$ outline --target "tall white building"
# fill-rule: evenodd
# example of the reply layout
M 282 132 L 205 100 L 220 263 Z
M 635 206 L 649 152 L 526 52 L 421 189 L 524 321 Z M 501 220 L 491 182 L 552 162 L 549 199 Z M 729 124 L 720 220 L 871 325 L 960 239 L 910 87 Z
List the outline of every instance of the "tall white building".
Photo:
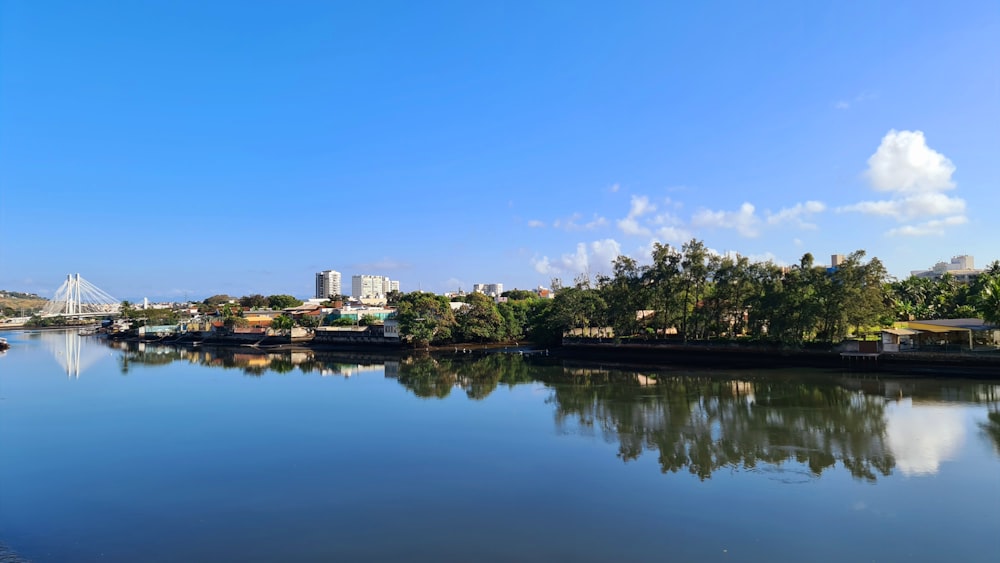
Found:
M 342 295 L 341 273 L 333 270 L 326 270 L 315 274 L 315 297 L 319 299 L 326 299 L 333 295 Z
M 473 293 L 482 293 L 495 299 L 500 297 L 503 292 L 503 283 L 495 283 L 493 284 L 474 284 L 473 289 Z
M 352 291 L 351 296 L 358 299 L 384 298 L 390 292 L 394 290 L 399 291 L 399 281 L 395 281 L 385 276 L 369 275 L 354 275 L 352 278 Z

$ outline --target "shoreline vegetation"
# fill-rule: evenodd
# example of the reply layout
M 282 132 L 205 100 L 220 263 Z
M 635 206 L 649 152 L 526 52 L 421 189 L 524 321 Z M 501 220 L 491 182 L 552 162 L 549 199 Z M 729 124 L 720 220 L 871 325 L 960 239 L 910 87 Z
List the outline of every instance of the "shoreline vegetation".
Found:
M 307 306 L 291 295 L 212 296 L 181 311 L 165 309 L 140 309 L 123 301 L 117 322 L 125 332 L 111 335 L 167 343 L 189 340 L 218 345 L 271 348 L 286 345 L 393 348 L 438 351 L 497 346 L 508 347 L 530 342 L 540 349 L 558 350 L 561 355 L 652 360 L 742 363 L 817 364 L 855 369 L 886 366 L 1000 366 L 997 328 L 1000 324 L 1000 260 L 965 284 L 946 273 L 938 279 L 911 277 L 901 281 L 891 278 L 877 257 L 866 261 L 863 249 L 835 259 L 834 267 L 818 266 L 807 252 L 796 265 L 785 267 L 740 256 L 715 254 L 695 238 L 679 248 L 657 243 L 653 246 L 650 265 L 642 265 L 628 256 L 617 256 L 610 275 L 580 275 L 570 287 L 552 279 L 551 298 L 528 290 L 511 290 L 496 298 L 476 293 L 448 297 L 427 292 L 389 293 L 385 317 L 375 318 L 362 308 L 341 307 L 347 296 L 332 296 L 322 305 Z M 974 319 L 987 329 L 976 335 L 967 329 L 961 342 L 951 337 L 945 329 L 922 333 L 922 341 L 900 354 L 879 346 L 883 328 L 917 334 L 900 324 L 917 320 Z M 52 320 L 37 318 L 37 325 L 51 324 Z

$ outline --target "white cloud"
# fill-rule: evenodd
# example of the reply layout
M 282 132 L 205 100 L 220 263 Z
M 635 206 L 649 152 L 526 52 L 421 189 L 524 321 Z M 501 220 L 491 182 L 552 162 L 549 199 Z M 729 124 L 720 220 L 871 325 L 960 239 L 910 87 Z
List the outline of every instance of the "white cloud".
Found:
M 639 225 L 638 221 L 634 218 L 630 217 L 626 217 L 618 221 L 617 224 L 619 228 L 625 235 L 634 236 L 647 236 L 651 234 L 650 230 L 647 228 Z
M 585 223 L 580 223 L 582 216 L 580 213 L 575 213 L 568 218 L 564 219 L 558 219 L 553 222 L 553 227 L 565 229 L 567 231 L 572 231 L 591 230 L 606 226 L 608 223 L 607 219 L 596 214 L 593 215 L 591 220 Z
M 861 202 L 841 208 L 842 211 L 856 211 L 868 214 L 892 217 L 900 221 L 906 221 L 918 218 L 940 215 L 949 215 L 964 214 L 966 207 L 964 200 L 937 193 L 923 193 L 891 200 L 869 201 Z
M 945 235 L 945 227 L 961 225 L 967 223 L 967 217 L 959 215 L 945 218 L 946 219 L 937 219 L 914 225 L 908 225 L 890 230 L 887 234 L 891 236 L 914 236 L 941 235 Z
M 599 216 L 595 214 L 593 219 L 589 222 L 584 224 L 583 229 L 590 230 L 602 227 L 607 226 L 608 222 L 606 218 Z
M 897 131 L 893 129 L 882 138 L 882 143 L 868 161 L 868 170 L 865 174 L 875 189 L 883 192 L 916 193 L 936 192 L 953 189 L 955 185 L 950 176 L 955 173 L 955 165 L 942 154 L 927 146 L 923 131 Z
M 648 196 L 633 196 L 631 200 L 631 206 L 629 216 L 634 217 L 639 217 L 655 211 L 656 209 L 656 205 L 650 202 Z
M 547 225 L 542 221 L 538 220 L 529 220 L 527 223 L 528 227 L 535 228 L 543 228 Z
M 589 266 L 589 261 L 585 243 L 580 242 L 577 246 L 576 252 L 573 254 L 564 254 L 561 258 L 562 265 L 564 269 L 574 272 L 584 272 L 588 270 Z
M 839 100 L 834 104 L 834 108 L 840 110 L 846 110 L 850 108 L 851 107 L 849 102 L 844 100 Z
M 532 259 L 533 266 L 538 273 L 550 275 L 555 274 L 570 273 L 574 274 L 578 273 L 587 272 L 589 268 L 589 259 L 587 251 L 587 245 L 582 242 L 577 244 L 576 252 L 564 254 L 556 260 L 552 260 L 547 256 Z
M 966 202 L 960 198 L 947 195 L 943 192 L 955 189 L 956 185 L 952 178 L 956 168 L 948 158 L 927 146 L 923 132 L 890 130 L 883 138 L 877 150 L 868 160 L 868 169 L 864 173 L 874 190 L 891 194 L 889 199 L 862 202 L 837 208 L 837 212 L 858 212 L 871 215 L 890 217 L 900 222 L 939 217 L 946 218 L 929 220 L 923 223 L 906 225 L 890 230 L 888 235 L 909 235 L 943 234 L 946 227 L 965 223 Z
M 551 259 L 547 256 L 533 258 L 531 262 L 536 272 L 546 275 L 576 275 L 582 273 L 589 273 L 592 267 L 597 268 L 599 272 L 610 273 L 610 265 L 621 253 L 621 245 L 616 240 L 609 238 L 588 243 L 581 242 L 576 245 L 576 251 L 572 253 L 566 253 L 555 259 Z
M 653 212 L 656 210 L 656 205 L 650 202 L 648 196 L 632 196 L 630 210 L 626 217 L 617 221 L 618 228 L 625 234 L 631 236 L 648 236 L 652 233 L 649 229 L 639 224 L 638 218 Z
M 902 193 L 919 193 L 936 192 L 952 189 L 955 185 L 951 178 L 956 168 L 951 161 L 942 154 L 928 147 L 922 131 L 899 131 L 891 130 L 883 139 L 878 149 L 868 160 L 869 168 L 865 174 L 875 190 Z
M 773 214 L 768 213 L 767 222 L 770 225 L 778 225 L 784 223 L 791 223 L 796 225 L 801 228 L 811 229 L 815 229 L 817 225 L 804 221 L 803 217 L 805 217 L 820 213 L 826 210 L 826 205 L 822 202 L 810 200 L 804 203 L 799 203 L 792 207 L 782 209 L 778 212 Z
M 698 227 L 721 228 L 734 229 L 744 237 L 756 237 L 759 233 L 758 229 L 760 221 L 755 212 L 755 206 L 745 201 L 737 211 L 715 211 L 703 209 L 695 213 L 691 221 L 692 225 Z
M 608 188 L 609 192 L 613 193 L 617 193 L 620 189 L 620 184 L 616 183 L 615 183 Z
M 692 234 L 688 231 L 682 228 L 673 226 L 665 226 L 660 228 L 656 232 L 656 236 L 666 242 L 679 244 L 687 241 L 692 238 Z
M 621 253 L 621 246 L 616 240 L 610 238 L 598 241 L 591 242 L 591 250 L 593 258 L 592 263 L 598 270 L 598 272 L 607 274 L 611 274 L 611 264 Z
M 548 275 L 557 273 L 555 267 L 551 264 L 549 259 L 546 255 L 541 258 L 532 258 L 532 265 L 537 272 L 541 274 Z

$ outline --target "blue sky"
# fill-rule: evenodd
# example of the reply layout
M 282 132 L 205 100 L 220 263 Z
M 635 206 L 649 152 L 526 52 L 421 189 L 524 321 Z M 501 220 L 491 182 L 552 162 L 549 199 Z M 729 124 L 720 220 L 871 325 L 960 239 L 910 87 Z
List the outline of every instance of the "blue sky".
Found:
M 0 0 L 0 288 L 52 294 L 68 273 L 77 273 L 118 298 L 199 299 L 218 293 L 311 295 L 316 270 L 389 275 L 408 290 L 447 291 L 495 281 L 523 289 L 604 271 L 618 252 L 645 261 L 653 240 L 677 245 L 694 236 L 714 250 L 793 264 L 807 251 L 826 264 L 830 254 L 864 249 L 899 277 L 959 254 L 974 254 L 978 266 L 1000 257 L 1000 2 L 582 2 L 57 2 Z

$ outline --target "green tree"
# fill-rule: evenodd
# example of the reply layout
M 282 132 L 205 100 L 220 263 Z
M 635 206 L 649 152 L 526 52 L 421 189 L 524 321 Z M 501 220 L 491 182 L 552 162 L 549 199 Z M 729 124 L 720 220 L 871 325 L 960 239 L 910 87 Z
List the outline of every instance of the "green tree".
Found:
M 649 302 L 655 313 L 653 330 L 658 333 L 666 333 L 667 329 L 675 328 L 681 317 L 681 266 L 682 256 L 677 250 L 667 245 L 655 243 L 652 252 L 652 265 L 645 271 L 642 282 L 644 286 L 649 288 Z
M 472 293 L 467 296 L 465 306 L 461 308 L 456 316 L 458 336 L 465 341 L 476 342 L 499 341 L 504 337 L 504 320 L 498 311 L 493 299 L 481 293 Z
M 233 300 L 233 298 L 228 295 L 224 294 L 217 294 L 219 295 L 214 295 L 205 299 L 203 303 L 209 307 L 216 308 L 220 306 Z
M 750 284 L 749 259 L 738 255 L 734 258 L 729 256 L 719 258 L 714 267 L 713 281 L 707 300 L 712 333 L 721 337 L 735 337 L 743 334 L 746 330 L 747 304 L 752 293 Z
M 509 300 L 520 300 L 535 299 L 539 297 L 534 292 L 529 290 L 512 289 L 512 290 L 504 291 L 501 295 L 501 297 L 505 297 Z
M 935 294 L 935 283 L 933 279 L 911 276 L 905 279 L 889 282 L 887 290 L 891 303 L 892 311 L 897 321 L 908 321 L 922 319 L 927 320 L 937 318 L 931 297 Z
M 581 335 L 586 337 L 595 336 L 592 327 L 601 327 L 606 326 L 607 312 L 607 305 L 597 290 L 578 286 L 564 289 L 557 294 L 548 313 L 551 328 L 559 330 L 560 334 L 579 329 Z
M 1000 326 L 1000 262 L 994 261 L 987 270 L 980 274 L 976 280 L 977 300 L 977 307 L 980 317 L 986 322 L 995 326 Z
M 321 325 L 321 317 L 317 315 L 302 315 L 296 319 L 296 323 L 300 326 L 308 328 L 315 328 Z
M 554 309 L 554 299 L 540 299 L 528 301 L 527 322 L 525 332 L 528 339 L 535 343 L 545 345 L 558 345 L 561 341 L 564 331 L 564 327 L 560 326 L 553 313 Z
M 497 310 L 504 322 L 503 335 L 504 339 L 517 341 L 522 339 L 527 335 L 530 330 L 531 322 L 531 313 L 536 302 L 541 301 L 536 297 L 531 299 L 517 300 L 512 300 L 508 297 L 508 301 L 502 302 L 497 305 Z
M 628 336 L 636 333 L 639 326 L 638 311 L 645 309 L 646 293 L 643 283 L 643 270 L 633 258 L 621 255 L 612 262 L 613 277 L 598 276 L 598 286 L 600 294 L 607 306 L 607 318 L 616 336 Z
M 268 298 L 259 294 L 255 294 L 247 296 L 241 297 L 239 301 L 242 307 L 249 309 L 259 309 L 267 307 L 269 304 Z
M 123 300 L 120 305 L 119 310 L 120 315 L 125 318 L 129 319 L 133 318 L 135 314 L 135 310 L 131 302 L 127 300 Z
M 423 346 L 432 343 L 445 342 L 451 340 L 456 324 L 455 317 L 447 298 L 429 293 L 417 291 L 405 294 L 401 297 L 397 305 L 397 319 L 399 320 L 401 336 L 414 345 Z
M 683 294 L 681 327 L 680 331 L 682 336 L 686 341 L 691 335 L 698 336 L 700 332 L 699 328 L 701 316 L 697 314 L 701 304 L 701 299 L 708 280 L 707 249 L 702 241 L 693 239 L 683 245 L 681 266 L 682 268 L 681 279 Z M 692 326 L 689 327 L 689 319 Z
M 290 316 L 282 314 L 274 318 L 271 322 L 270 327 L 277 330 L 289 330 L 295 326 L 295 320 Z
M 272 310 L 276 310 L 297 307 L 303 304 L 304 302 L 290 295 L 280 294 L 278 295 L 272 295 L 267 297 L 268 305 Z

